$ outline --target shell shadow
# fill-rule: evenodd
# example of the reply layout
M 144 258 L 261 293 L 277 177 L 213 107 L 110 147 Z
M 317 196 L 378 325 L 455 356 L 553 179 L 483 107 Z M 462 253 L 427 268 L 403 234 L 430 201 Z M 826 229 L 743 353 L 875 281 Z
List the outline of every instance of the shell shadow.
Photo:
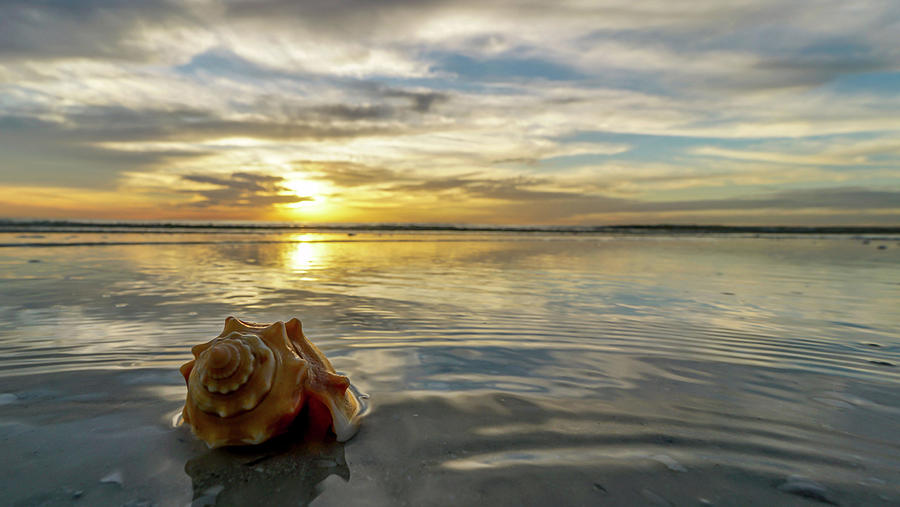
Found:
M 332 475 L 336 475 L 349 482 L 350 472 L 344 455 L 344 444 L 336 441 L 333 435 L 310 435 L 304 422 L 294 425 L 289 432 L 259 445 L 242 447 L 227 447 L 210 450 L 187 461 L 185 471 L 193 483 L 193 507 L 201 507 L 206 505 L 225 506 L 243 506 L 264 503 L 268 505 L 307 505 L 321 493 L 320 483 Z

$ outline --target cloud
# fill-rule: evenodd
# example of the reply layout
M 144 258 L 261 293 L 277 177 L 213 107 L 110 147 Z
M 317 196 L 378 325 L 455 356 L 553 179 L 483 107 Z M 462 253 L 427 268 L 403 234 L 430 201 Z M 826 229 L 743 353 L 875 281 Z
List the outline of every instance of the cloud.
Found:
M 451 97 L 449 93 L 427 90 L 410 90 L 387 86 L 371 81 L 363 81 L 355 84 L 356 88 L 360 89 L 377 98 L 391 99 L 396 98 L 408 100 L 412 110 L 421 113 L 428 113 L 434 106 L 448 101 Z
M 351 188 L 365 186 L 374 186 L 413 179 L 412 175 L 406 175 L 391 169 L 360 164 L 347 161 L 333 161 L 329 162 L 317 161 L 305 161 L 301 160 L 292 162 L 297 167 L 306 173 L 309 178 L 327 181 L 341 188 Z
M 195 174 L 181 176 L 182 180 L 186 182 L 203 184 L 206 188 L 187 188 L 180 190 L 200 199 L 189 202 L 189 206 L 206 208 L 215 207 L 267 207 L 277 204 L 285 204 L 296 203 L 313 200 L 312 196 L 300 196 L 292 194 L 289 189 L 282 185 L 283 177 L 271 175 L 238 172 L 225 176 Z
M 10 182 L 36 182 L 54 180 L 59 183 L 112 184 L 117 173 L 139 169 L 152 170 L 156 168 L 175 166 L 228 150 L 210 143 L 227 138 L 247 138 L 282 143 L 404 134 L 417 127 L 399 125 L 393 120 L 394 110 L 389 107 L 328 104 L 289 111 L 287 118 L 263 117 L 225 117 L 214 111 L 194 108 L 136 109 L 113 105 L 76 106 L 35 116 L 0 116 L 0 148 L 6 154 L 0 162 L 4 180 Z M 160 150 L 158 144 L 167 144 Z
M 469 199 L 484 199 L 506 201 L 533 202 L 552 200 L 579 199 L 584 196 L 579 193 L 573 192 L 546 190 L 534 187 L 544 186 L 550 183 L 549 179 L 530 176 L 520 176 L 509 178 L 492 178 L 472 174 L 453 177 L 435 178 L 426 178 L 416 182 L 399 184 L 388 187 L 387 191 L 403 194 L 418 193 L 427 193 L 441 195 L 456 193 Z
M 615 178 L 608 182 L 586 183 L 584 179 L 568 180 L 562 177 L 520 175 L 506 178 L 489 177 L 479 173 L 472 173 L 441 177 L 362 166 L 346 163 L 313 163 L 302 167 L 316 176 L 346 188 L 375 185 L 382 196 L 397 195 L 397 202 L 415 195 L 464 202 L 482 200 L 507 202 L 499 205 L 527 206 L 559 219 L 568 219 L 574 214 L 611 212 L 663 212 L 717 210 L 752 210 L 773 209 L 790 210 L 820 208 L 849 210 L 900 209 L 900 190 L 877 190 L 854 186 L 788 190 L 764 193 L 754 196 L 720 199 L 649 200 L 616 196 L 611 194 L 622 182 L 638 185 L 657 182 L 674 183 L 686 180 L 693 185 L 704 179 L 736 179 L 744 175 L 725 172 L 713 173 L 678 172 L 678 166 Z
M 752 150 L 742 150 L 728 149 L 711 146 L 703 146 L 691 149 L 691 153 L 702 156 L 708 156 L 733 159 L 775 163 L 782 164 L 789 164 L 823 166 L 857 164 L 866 162 L 857 158 L 849 159 L 825 155 L 786 153 Z
M 96 139 L 108 139 L 105 135 L 91 136 L 82 131 L 72 130 L 62 124 L 25 117 L 0 116 L 0 152 L 4 153 L 0 161 L 0 180 L 9 183 L 47 183 L 96 188 L 109 188 L 117 183 L 117 176 L 120 172 L 141 170 L 150 171 L 165 165 L 178 165 L 190 161 L 198 161 L 209 154 L 203 149 L 181 149 L 174 147 L 150 151 L 126 151 L 105 149 L 89 141 Z
M 657 221 L 663 217 L 682 223 L 685 219 L 707 221 L 703 217 L 729 217 L 731 223 L 752 223 L 760 213 L 765 212 L 781 217 L 782 223 L 787 223 L 795 216 L 817 216 L 837 213 L 844 217 L 879 215 L 882 223 L 896 222 L 896 218 L 900 213 L 900 191 L 885 191 L 854 187 L 835 187 L 823 189 L 776 192 L 738 199 L 701 199 L 678 201 L 645 201 L 634 199 L 613 198 L 601 195 L 570 194 L 541 201 L 539 205 L 525 200 L 495 209 L 496 215 L 510 219 L 514 217 L 533 223 L 620 223 L 620 219 L 611 217 L 629 216 L 631 221 Z
M 789 143 L 773 141 L 766 143 L 758 143 L 750 149 L 730 149 L 713 146 L 698 146 L 688 150 L 695 155 L 706 156 L 729 159 L 768 162 L 773 164 L 817 166 L 821 167 L 836 166 L 851 166 L 857 168 L 871 166 L 891 166 L 900 163 L 900 139 L 893 137 L 867 137 L 863 139 L 838 137 L 832 137 L 825 140 L 809 140 L 799 143 Z
M 293 202 L 282 181 L 259 179 L 301 171 L 351 206 L 363 206 L 382 198 L 449 202 L 468 220 L 481 207 L 521 213 L 524 221 L 554 217 L 568 220 L 609 212 L 648 213 L 711 210 L 752 210 L 814 203 L 812 195 L 785 194 L 803 184 L 811 188 L 895 188 L 900 97 L 890 92 L 900 73 L 900 16 L 890 0 L 865 0 L 849 5 L 839 0 L 646 2 L 627 0 L 565 1 L 552 4 L 464 0 L 367 2 L 360 0 L 324 2 L 202 0 L 198 2 L 91 0 L 81 2 L 0 0 L 0 150 L 0 182 L 38 182 L 107 187 L 170 178 L 201 206 L 268 206 Z M 851 212 L 850 199 L 882 199 L 867 192 L 824 194 Z
M 346 138 L 360 136 L 397 134 L 403 132 L 403 127 L 384 123 L 362 121 L 381 118 L 386 112 L 377 108 L 361 108 L 338 104 L 291 111 L 289 118 L 249 118 L 221 116 L 212 111 L 192 109 L 147 109 L 139 110 L 110 106 L 95 106 L 73 111 L 66 115 L 66 124 L 72 126 L 70 130 L 85 139 L 116 141 L 158 141 L 162 140 L 199 141 L 236 137 L 281 140 Z
M 859 209 L 900 209 L 900 191 L 894 190 L 875 190 L 859 187 L 835 187 L 831 188 L 790 190 L 776 193 L 770 198 L 757 200 L 749 199 L 743 200 L 744 206 L 753 206 L 759 208 L 772 207 L 784 209 L 813 208 L 822 208 L 852 210 Z M 722 203 L 723 208 L 714 209 L 728 209 L 727 204 Z
M 499 205 L 497 209 L 507 209 L 535 219 L 541 216 L 543 222 L 555 220 L 568 220 L 577 215 L 588 214 L 629 212 L 633 213 L 695 211 L 746 211 L 772 209 L 779 210 L 827 209 L 834 210 L 900 210 L 900 190 L 877 190 L 861 187 L 833 187 L 770 192 L 753 196 L 723 199 L 653 200 L 616 197 L 604 192 L 602 186 L 588 190 L 583 186 L 560 186 L 563 182 L 549 178 L 539 178 L 522 176 L 513 178 L 488 178 L 477 175 L 463 175 L 458 177 L 440 178 L 423 177 L 418 181 L 389 186 L 384 189 L 399 195 L 428 194 L 434 197 L 446 196 L 458 200 L 486 199 L 507 202 Z M 644 179 L 670 181 L 684 177 L 691 179 L 700 177 L 696 175 L 651 175 Z
M 147 28 L 168 26 L 174 29 L 190 15 L 176 3 L 163 0 L 149 0 L 137 2 L 122 0 L 90 0 L 74 2 L 63 0 L 36 2 L 25 0 L 4 0 L 0 5 L 0 60 L 45 60 L 73 58 L 150 61 L 157 57 L 159 50 L 154 51 L 152 41 L 145 39 Z

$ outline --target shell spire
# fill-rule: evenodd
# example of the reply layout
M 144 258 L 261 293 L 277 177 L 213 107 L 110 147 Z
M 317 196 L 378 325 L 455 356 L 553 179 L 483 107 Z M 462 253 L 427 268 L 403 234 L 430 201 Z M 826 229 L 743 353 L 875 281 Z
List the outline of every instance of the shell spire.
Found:
M 195 434 L 213 448 L 228 445 L 257 444 L 286 431 L 308 401 L 313 400 L 327 408 L 327 412 L 310 408 L 327 426 L 331 427 L 339 441 L 346 441 L 354 435 L 360 425 L 360 405 L 346 376 L 338 375 L 327 358 L 302 332 L 302 327 L 298 318 L 269 325 L 250 323 L 228 316 L 223 332 L 211 341 L 192 347 L 193 359 L 179 368 L 188 386 L 183 416 Z

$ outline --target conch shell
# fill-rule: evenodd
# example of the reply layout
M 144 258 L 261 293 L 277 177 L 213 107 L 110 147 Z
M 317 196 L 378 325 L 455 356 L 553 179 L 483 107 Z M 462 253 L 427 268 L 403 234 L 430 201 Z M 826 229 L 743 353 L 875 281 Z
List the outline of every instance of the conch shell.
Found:
M 195 358 L 179 368 L 187 384 L 187 397 L 182 416 L 195 434 L 212 448 L 231 445 L 258 444 L 286 431 L 304 406 L 308 404 L 312 427 L 332 428 L 339 442 L 347 441 L 357 432 L 360 421 L 360 403 L 351 389 L 348 377 L 337 374 L 328 359 L 303 333 L 300 322 L 297 318 L 269 325 L 244 322 L 228 316 L 223 332 L 211 341 L 193 347 L 192 352 Z

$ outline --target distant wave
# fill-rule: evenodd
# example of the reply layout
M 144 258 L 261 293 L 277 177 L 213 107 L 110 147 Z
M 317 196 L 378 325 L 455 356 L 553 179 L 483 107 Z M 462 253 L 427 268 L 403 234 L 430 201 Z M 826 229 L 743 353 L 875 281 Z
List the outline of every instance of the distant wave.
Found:
M 407 238 L 400 238 L 392 237 L 388 239 L 376 238 L 352 239 L 317 238 L 309 239 L 255 239 L 241 240 L 230 237 L 226 239 L 178 240 L 165 240 L 150 241 L 140 240 L 122 240 L 80 241 L 76 239 L 69 241 L 61 241 L 0 242 L 0 248 L 7 247 L 69 247 L 139 245 L 214 245 L 227 244 L 232 245 L 251 244 L 255 245 L 264 244 L 326 243 L 366 243 L 390 241 L 395 243 L 404 242 L 412 243 L 419 242 L 471 242 L 473 239 L 463 238 L 442 238 L 436 239 L 411 236 Z
M 867 234 L 879 234 L 894 235 L 900 234 L 900 227 L 836 226 L 813 227 L 793 226 L 745 226 L 660 224 L 648 225 L 549 226 L 545 225 L 528 226 L 422 223 L 331 223 L 301 224 L 285 222 L 194 221 L 123 221 L 77 220 L 30 220 L 0 219 L 0 232 L 41 233 L 213 233 L 225 231 L 232 233 L 258 233 L 303 231 L 326 232 L 330 231 L 345 232 L 395 232 L 498 232 L 521 233 L 610 234 L 789 234 Z

